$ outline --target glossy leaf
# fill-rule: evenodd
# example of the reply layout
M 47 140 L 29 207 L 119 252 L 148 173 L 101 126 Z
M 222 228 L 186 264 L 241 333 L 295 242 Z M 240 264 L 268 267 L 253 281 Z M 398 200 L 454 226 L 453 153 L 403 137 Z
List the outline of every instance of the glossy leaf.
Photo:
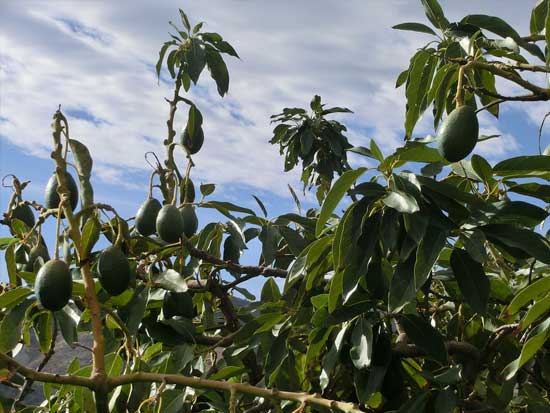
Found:
M 372 359 L 373 339 L 372 326 L 366 319 L 361 318 L 356 323 L 351 335 L 351 341 L 350 358 L 356 369 L 365 369 L 369 367 Z
M 392 27 L 394 29 L 401 30 L 418 32 L 436 35 L 436 33 L 430 27 L 423 24 L 421 23 L 410 22 L 406 23 L 403 23 L 396 25 Z
M 443 365 L 447 363 L 447 352 L 443 338 L 439 332 L 435 328 L 431 326 L 429 322 L 420 316 L 410 315 L 404 315 L 400 318 L 400 322 L 406 333 L 410 341 L 426 352 L 428 356 L 439 362 L 439 363 Z
M 467 302 L 472 308 L 476 312 L 483 314 L 486 312 L 487 304 L 489 298 L 490 288 L 490 284 L 482 265 L 476 261 L 464 250 L 456 248 L 452 251 L 450 262 L 452 270 L 461 292 Z

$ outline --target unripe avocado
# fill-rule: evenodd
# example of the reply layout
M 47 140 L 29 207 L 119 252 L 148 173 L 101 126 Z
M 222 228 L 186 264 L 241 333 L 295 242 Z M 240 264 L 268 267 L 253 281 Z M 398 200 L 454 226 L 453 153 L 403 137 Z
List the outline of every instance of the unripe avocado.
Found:
M 115 296 L 120 294 L 128 288 L 130 280 L 130 266 L 127 258 L 121 250 L 121 249 L 115 246 L 109 246 L 100 253 L 97 265 L 98 277 L 102 286 L 110 295 Z
M 50 261 L 49 253 L 47 247 L 43 244 L 40 243 L 32 248 L 30 250 L 27 264 L 25 266 L 25 271 L 32 272 L 34 269 L 34 263 L 38 258 L 42 258 L 46 262 Z
M 25 223 L 29 228 L 33 227 L 35 223 L 35 218 L 32 210 L 29 205 L 20 205 L 12 210 L 11 217 L 13 219 L 18 219 Z
M 450 162 L 457 162 L 463 159 L 471 153 L 477 142 L 479 134 L 479 125 L 474 107 L 467 105 L 456 108 L 452 111 L 442 123 L 437 133 L 438 149 L 441 156 Z
M 60 200 L 59 195 L 57 192 L 58 185 L 57 178 L 56 174 L 53 174 L 50 178 L 46 186 L 45 191 L 45 207 L 49 209 L 58 208 Z M 79 197 L 78 186 L 73 177 L 68 173 L 66 173 L 66 180 L 67 188 L 70 193 L 69 198 L 71 207 L 73 210 L 77 207 Z
M 239 263 L 240 255 L 240 250 L 237 244 L 234 240 L 232 236 L 228 236 L 224 242 L 223 251 L 223 261 L 229 261 L 235 263 Z
M 183 232 L 185 236 L 189 238 L 193 236 L 196 232 L 198 228 L 198 219 L 193 206 L 191 205 L 185 205 L 180 209 L 184 225 L 184 229 Z
M 180 201 L 181 203 L 186 202 L 193 203 L 195 200 L 196 195 L 195 192 L 195 188 L 193 183 L 191 179 L 187 179 L 187 185 L 185 185 L 185 179 L 183 179 L 183 180 L 180 187 Z M 185 199 L 186 193 L 187 195 L 187 199 Z
M 156 224 L 156 229 L 159 236 L 162 240 L 168 243 L 174 243 L 179 241 L 184 231 L 184 224 L 182 215 L 176 206 L 169 204 L 162 207 L 157 217 Z
M 194 131 L 194 135 L 191 139 L 188 132 L 186 127 L 180 137 L 180 143 L 187 149 L 190 154 L 196 154 L 201 148 L 204 142 L 204 134 L 203 130 L 201 126 L 197 126 Z
M 173 292 L 169 291 L 165 293 L 163 301 L 163 307 L 162 305 L 163 313 L 165 318 L 171 318 L 175 316 L 181 316 L 187 318 L 194 318 L 194 308 L 191 294 L 187 292 Z
M 68 302 L 72 293 L 72 281 L 70 269 L 66 263 L 60 260 L 53 260 L 46 262 L 38 272 L 34 285 L 37 298 L 41 306 L 51 311 L 57 311 L 63 308 Z
M 156 199 L 152 198 L 146 200 L 140 207 L 135 217 L 135 226 L 137 230 L 141 235 L 145 236 L 149 236 L 155 233 L 155 229 L 156 221 L 157 216 L 162 207 L 161 203 Z

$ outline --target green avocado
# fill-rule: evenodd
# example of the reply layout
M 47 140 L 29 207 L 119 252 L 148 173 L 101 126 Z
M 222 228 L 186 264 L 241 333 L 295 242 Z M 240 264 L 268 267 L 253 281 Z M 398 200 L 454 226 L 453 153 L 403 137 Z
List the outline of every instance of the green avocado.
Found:
M 224 242 L 223 251 L 223 261 L 229 261 L 235 263 L 239 263 L 240 255 L 240 249 L 235 241 L 232 236 L 228 236 Z
M 18 219 L 25 223 L 29 228 L 33 227 L 35 223 L 35 218 L 32 209 L 29 205 L 20 205 L 12 210 L 11 217 L 13 219 Z
M 169 291 L 165 293 L 162 307 L 164 316 L 166 319 L 171 318 L 175 316 L 181 316 L 187 318 L 193 318 L 195 314 L 194 313 L 194 308 L 191 294 L 187 292 L 171 292 Z
M 204 133 L 202 127 L 198 126 L 199 127 L 195 127 L 194 135 L 191 139 L 188 132 L 186 127 L 180 137 L 180 142 L 187 150 L 191 154 L 196 154 L 202 148 L 204 141 Z
M 50 311 L 57 311 L 63 308 L 68 302 L 72 293 L 72 281 L 70 269 L 66 263 L 60 260 L 53 260 L 46 262 L 38 272 L 34 285 L 37 298 L 41 306 Z
M 456 108 L 452 111 L 442 123 L 437 133 L 438 149 L 441 156 L 450 162 L 457 162 L 463 159 L 472 152 L 477 142 L 479 134 L 479 125 L 474 107 L 467 105 Z
M 50 178 L 46 186 L 45 191 L 45 206 L 49 209 L 58 208 L 60 200 L 59 195 L 57 192 L 58 185 L 57 178 L 56 174 L 53 174 Z M 68 190 L 70 194 L 69 198 L 71 207 L 74 211 L 78 203 L 79 195 L 78 186 L 73 177 L 68 173 L 66 173 L 66 181 Z
M 34 263 L 38 258 L 42 258 L 44 262 L 50 261 L 49 253 L 47 248 L 44 244 L 40 243 L 30 249 L 29 254 L 28 261 L 24 268 L 24 270 L 29 272 L 33 272 L 34 268 Z
M 111 246 L 105 249 L 100 253 L 97 265 L 98 277 L 102 286 L 112 297 L 120 294 L 128 288 L 130 281 L 131 272 L 128 260 L 119 247 Z
M 156 229 L 159 236 L 162 240 L 168 243 L 174 243 L 179 241 L 185 229 L 182 215 L 176 206 L 169 204 L 162 207 L 158 214 L 156 221 Z
M 188 204 L 189 205 L 185 205 L 180 209 L 184 225 L 184 229 L 183 232 L 185 236 L 189 238 L 193 236 L 196 232 L 198 228 L 198 219 L 193 206 Z
M 146 200 L 140 207 L 135 217 L 135 226 L 138 232 L 143 236 L 149 236 L 155 233 L 155 229 L 156 221 L 157 216 L 162 207 L 161 203 L 156 199 L 152 198 Z
M 186 202 L 193 203 L 195 200 L 196 195 L 195 192 L 195 188 L 193 183 L 191 179 L 187 179 L 187 185 L 185 185 L 185 178 L 184 178 L 181 183 L 180 188 L 180 201 L 181 203 Z M 184 198 L 187 193 L 187 199 Z

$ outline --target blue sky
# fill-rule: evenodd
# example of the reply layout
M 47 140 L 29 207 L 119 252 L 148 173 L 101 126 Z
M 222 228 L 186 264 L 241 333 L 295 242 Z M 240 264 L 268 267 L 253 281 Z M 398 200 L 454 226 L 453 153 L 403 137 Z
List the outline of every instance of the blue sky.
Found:
M 132 216 L 146 195 L 148 168 L 142 153 L 152 150 L 162 153 L 167 106 L 163 99 L 171 90 L 165 82 L 158 84 L 153 69 L 160 45 L 168 38 L 168 20 L 178 21 L 177 7 L 184 8 L 193 22 L 204 19 L 207 31 L 217 31 L 235 46 L 242 60 L 226 58 L 231 78 L 229 95 L 221 99 L 206 72 L 191 96 L 203 112 L 206 141 L 202 151 L 193 158 L 197 165 L 192 174 L 195 183 L 217 183 L 213 199 L 233 201 L 258 210 L 251 193 L 261 197 L 272 217 L 295 208 L 287 189 L 287 183 L 298 189 L 298 173 L 283 174 L 283 160 L 268 142 L 272 135 L 268 117 L 286 106 L 307 106 L 313 94 L 320 94 L 328 105 L 348 106 L 355 114 L 340 117 L 349 128 L 348 138 L 356 145 L 366 145 L 372 136 L 387 154 L 401 143 L 403 134 L 404 102 L 402 89 L 394 89 L 396 75 L 407 66 L 409 57 L 430 39 L 427 35 L 393 31 L 390 26 L 407 21 L 426 22 L 419 0 L 287 1 L 268 2 L 238 1 L 123 1 L 6 1 L 2 3 L 0 42 L 0 172 L 32 181 L 24 195 L 41 200 L 45 184 L 53 168 L 49 155 L 51 116 L 60 103 L 69 118 L 72 136 L 88 145 L 95 160 L 93 180 L 98 201 L 108 201 L 124 216 Z M 508 104 L 502 107 L 499 122 L 484 114 L 480 120 L 483 134 L 502 134 L 502 138 L 478 145 L 475 152 L 493 161 L 514 155 L 536 153 L 538 126 L 549 104 Z M 501 16 L 527 35 L 531 1 L 504 0 L 458 1 L 441 1 L 451 22 L 468 14 L 481 13 Z M 417 136 L 433 133 L 431 119 L 427 115 L 416 128 Z M 0 204 L 3 210 L 11 193 L 5 189 L 0 189 Z M 178 130 L 186 123 L 186 111 L 178 113 L 175 124 Z M 202 224 L 217 217 L 209 211 L 200 215 Z M 514 87 L 501 83 L 503 93 L 514 93 Z M 366 162 L 353 157 L 356 166 Z M 312 206 L 313 196 L 303 201 Z M 0 228 L 0 236 L 6 236 L 5 228 Z M 257 252 L 256 246 L 247 256 Z

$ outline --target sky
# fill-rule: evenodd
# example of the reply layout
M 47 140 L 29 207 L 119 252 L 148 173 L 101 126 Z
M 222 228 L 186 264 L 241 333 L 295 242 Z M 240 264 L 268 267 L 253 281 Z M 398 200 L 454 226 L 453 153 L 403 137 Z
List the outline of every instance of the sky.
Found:
M 268 117 L 286 107 L 308 107 L 313 94 L 320 94 L 327 105 L 348 107 L 355 113 L 338 117 L 349 129 L 347 136 L 354 145 L 366 145 L 373 137 L 386 155 L 402 143 L 405 105 L 403 89 L 395 89 L 395 80 L 416 50 L 432 39 L 427 35 L 391 30 L 392 25 L 408 21 L 427 22 L 419 0 L 279 1 L 275 2 L 242 0 L 172 1 L 41 0 L 0 0 L 0 175 L 11 173 L 31 182 L 24 194 L 27 199 L 43 199 L 43 189 L 54 168 L 50 158 L 51 118 L 60 103 L 69 120 L 71 135 L 88 146 L 94 159 L 93 180 L 96 201 L 107 201 L 124 216 L 132 216 L 146 196 L 149 168 L 142 155 L 149 150 L 163 155 L 168 107 L 163 98 L 172 95 L 169 83 L 157 81 L 154 67 L 161 44 L 168 39 L 169 21 L 179 22 L 177 7 L 184 8 L 193 23 L 206 21 L 204 30 L 218 32 L 234 46 L 242 59 L 225 58 L 230 74 L 229 94 L 221 99 L 206 70 L 189 97 L 196 102 L 204 117 L 205 145 L 194 158 L 197 167 L 191 172 L 194 183 L 215 183 L 217 187 L 212 199 L 230 201 L 259 210 L 251 194 L 262 198 L 271 217 L 295 209 L 286 184 L 299 189 L 299 173 L 283 173 L 283 157 L 268 142 L 273 133 Z M 479 144 L 474 152 L 486 157 L 492 163 L 513 155 L 537 153 L 537 131 L 549 104 L 507 104 L 502 107 L 499 121 L 485 114 L 480 117 L 481 134 L 501 134 L 501 138 Z M 449 21 L 456 21 L 468 14 L 496 15 L 508 21 L 523 34 L 528 34 L 529 15 L 535 0 L 455 0 L 441 1 Z M 416 137 L 435 133 L 428 115 L 416 126 Z M 200 211 L 201 224 L 222 218 L 209 211 Z M 175 125 L 178 132 L 186 123 L 186 110 L 177 113 Z M 0 208 L 5 209 L 11 191 L 0 187 Z M 244 257 L 251 263 L 259 248 L 255 245 Z M 305 206 L 314 206 L 314 198 L 307 194 L 303 200 Z M 353 166 L 368 164 L 363 158 L 352 157 Z M 501 83 L 503 93 L 515 92 L 512 86 Z M 0 236 L 7 236 L 6 228 L 0 228 Z M 182 166 L 185 160 L 180 152 L 178 160 Z

